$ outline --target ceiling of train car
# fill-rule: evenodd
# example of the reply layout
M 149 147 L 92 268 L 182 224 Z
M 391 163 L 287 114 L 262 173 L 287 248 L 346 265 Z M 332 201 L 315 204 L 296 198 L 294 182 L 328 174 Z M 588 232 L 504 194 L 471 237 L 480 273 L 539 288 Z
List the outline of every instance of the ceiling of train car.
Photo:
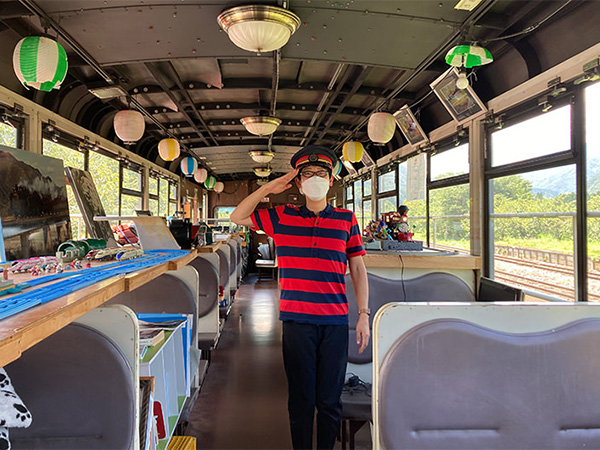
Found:
M 221 180 L 254 177 L 248 151 L 271 148 L 277 154 L 270 164 L 275 174 L 288 171 L 289 156 L 306 143 L 326 144 L 341 153 L 340 143 L 349 138 L 362 141 L 374 160 L 405 143 L 399 131 L 387 146 L 372 146 L 365 131 L 369 115 L 376 110 L 394 111 L 405 104 L 420 104 L 416 112 L 427 132 L 449 120 L 449 116 L 430 98 L 422 102 L 430 91 L 429 84 L 448 68 L 442 59 L 447 51 L 461 40 L 489 40 L 527 29 L 565 5 L 553 20 L 583 6 L 581 1 L 480 0 L 473 11 L 455 10 L 458 0 L 302 0 L 253 2 L 289 8 L 301 18 L 301 26 L 281 51 L 258 55 L 237 48 L 217 24 L 216 17 L 226 9 L 243 3 L 229 0 L 0 0 L 0 54 L 0 60 L 8 61 L 13 47 L 21 37 L 42 32 L 45 28 L 63 44 L 69 56 L 69 74 L 59 92 L 44 93 L 20 90 L 17 81 L 4 74 L 0 81 L 58 113 L 119 143 L 111 126 L 114 115 L 130 101 L 146 112 L 146 135 L 131 150 L 176 172 L 177 160 L 169 165 L 158 158 L 157 142 L 169 132 L 180 140 L 186 155 L 193 155 Z M 537 61 L 527 33 L 514 38 L 490 41 L 488 47 L 499 61 L 503 55 L 516 51 L 526 63 L 514 82 L 521 82 L 545 69 L 553 60 Z M 271 139 L 252 135 L 239 123 L 242 117 L 272 112 L 283 121 Z M 485 101 L 494 94 L 494 75 L 482 71 L 477 79 L 489 81 L 477 91 Z M 123 95 L 101 100 L 90 89 L 119 85 Z M 570 46 L 571 54 L 580 49 Z

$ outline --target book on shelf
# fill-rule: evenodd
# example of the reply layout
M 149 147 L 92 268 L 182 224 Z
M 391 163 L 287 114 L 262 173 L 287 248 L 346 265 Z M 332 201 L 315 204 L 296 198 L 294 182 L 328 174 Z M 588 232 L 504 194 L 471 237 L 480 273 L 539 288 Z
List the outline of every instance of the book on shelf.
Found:
M 145 329 L 140 329 L 139 336 L 139 345 L 152 346 L 159 344 L 165 337 L 164 333 L 164 329 L 160 328 L 149 328 Z

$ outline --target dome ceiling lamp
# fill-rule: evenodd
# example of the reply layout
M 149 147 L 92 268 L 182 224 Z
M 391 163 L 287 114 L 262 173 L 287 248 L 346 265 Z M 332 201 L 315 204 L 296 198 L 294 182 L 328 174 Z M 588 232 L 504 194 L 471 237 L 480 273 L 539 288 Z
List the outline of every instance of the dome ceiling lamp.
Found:
M 255 52 L 259 55 L 264 52 L 270 52 L 281 48 L 287 43 L 292 34 L 296 32 L 300 25 L 300 18 L 292 12 L 283 8 L 267 5 L 246 5 L 231 8 L 224 11 L 217 17 L 217 21 L 235 45 L 247 51 Z
M 249 133 L 259 136 L 267 136 L 273 134 L 281 123 L 281 119 L 271 116 L 252 116 L 250 117 L 245 117 L 240 120 L 243 125 Z
M 469 84 L 467 77 L 466 69 L 487 64 L 492 62 L 493 58 L 489 50 L 476 44 L 470 45 L 465 44 L 461 45 L 458 45 L 449 50 L 445 58 L 446 63 L 459 69 L 459 75 L 456 83 L 456 87 L 461 90 L 466 88 Z
M 261 178 L 265 178 L 269 176 L 271 173 L 271 168 L 269 167 L 254 167 L 253 170 L 255 174 L 256 175 Z
M 270 162 L 273 158 L 275 154 L 271 151 L 267 150 L 254 150 L 249 152 L 249 155 L 252 159 L 254 161 L 261 164 L 266 164 Z

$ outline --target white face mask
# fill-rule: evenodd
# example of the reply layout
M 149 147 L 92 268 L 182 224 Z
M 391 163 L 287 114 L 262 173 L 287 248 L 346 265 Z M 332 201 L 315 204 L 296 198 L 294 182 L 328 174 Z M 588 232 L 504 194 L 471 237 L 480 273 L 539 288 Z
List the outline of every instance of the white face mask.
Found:
M 314 201 L 319 201 L 325 197 L 329 189 L 329 180 L 316 175 L 302 182 L 302 188 L 300 192 L 310 199 Z

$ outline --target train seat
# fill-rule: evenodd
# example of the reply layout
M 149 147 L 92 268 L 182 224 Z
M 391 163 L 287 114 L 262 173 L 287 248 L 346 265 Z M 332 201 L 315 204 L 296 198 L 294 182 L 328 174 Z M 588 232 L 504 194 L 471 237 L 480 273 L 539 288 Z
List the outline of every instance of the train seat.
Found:
M 230 271 L 229 258 L 230 256 L 224 249 L 220 248 L 215 251 L 219 257 L 219 284 L 223 289 L 224 300 L 224 304 L 220 305 L 220 311 L 221 317 L 226 317 L 229 309 L 230 301 Z
M 371 311 L 369 321 L 372 329 L 373 318 L 376 312 L 385 304 L 405 300 L 411 302 L 442 301 L 451 301 L 470 302 L 475 301 L 474 294 L 464 281 L 452 274 L 433 272 L 416 278 L 404 280 L 392 280 L 368 273 L 369 287 L 369 304 Z M 356 323 L 358 315 L 358 308 L 351 278 L 347 273 L 346 278 L 346 289 L 349 307 L 349 324 L 348 373 L 359 376 L 364 384 L 357 388 L 347 387 L 342 394 L 343 413 L 342 444 L 345 449 L 347 439 L 349 438 L 350 449 L 354 447 L 354 436 L 361 427 L 372 420 L 371 404 L 372 360 L 372 338 L 364 352 L 359 355 L 356 340 Z
M 238 284 L 237 270 L 238 264 L 238 245 L 237 241 L 232 239 L 226 244 L 230 249 L 229 270 L 230 288 L 230 292 L 232 301 L 237 290 Z
M 374 426 L 373 449 L 412 448 L 479 449 L 534 448 L 555 449 L 600 447 L 597 406 L 600 401 L 600 359 L 591 357 L 600 345 L 600 308 L 594 305 L 515 304 L 424 305 L 388 304 L 380 313 L 374 324 L 374 359 L 376 366 L 373 388 Z
M 189 263 L 199 273 L 198 296 L 198 347 L 208 355 L 206 359 L 210 360 L 210 353 L 216 345 L 219 335 L 218 331 L 219 327 L 218 301 L 219 279 L 218 273 L 214 265 L 207 259 L 199 257 Z M 207 328 L 213 330 L 208 332 Z
M 72 323 L 29 349 L 18 359 L 5 367 L 17 391 L 31 412 L 33 419 L 30 428 L 11 428 L 10 438 L 13 449 L 133 449 L 134 435 L 137 431 L 135 418 L 135 401 L 136 391 L 133 381 L 132 369 L 120 349 L 100 331 L 82 324 Z
M 268 269 L 272 270 L 272 278 L 273 280 L 277 279 L 278 275 L 278 269 L 276 251 L 274 241 L 271 237 L 267 237 L 267 244 L 261 244 L 258 249 L 262 257 L 263 258 L 255 260 L 255 264 L 258 270 L 258 278 L 259 282 L 262 278 L 262 273 L 264 269 Z

